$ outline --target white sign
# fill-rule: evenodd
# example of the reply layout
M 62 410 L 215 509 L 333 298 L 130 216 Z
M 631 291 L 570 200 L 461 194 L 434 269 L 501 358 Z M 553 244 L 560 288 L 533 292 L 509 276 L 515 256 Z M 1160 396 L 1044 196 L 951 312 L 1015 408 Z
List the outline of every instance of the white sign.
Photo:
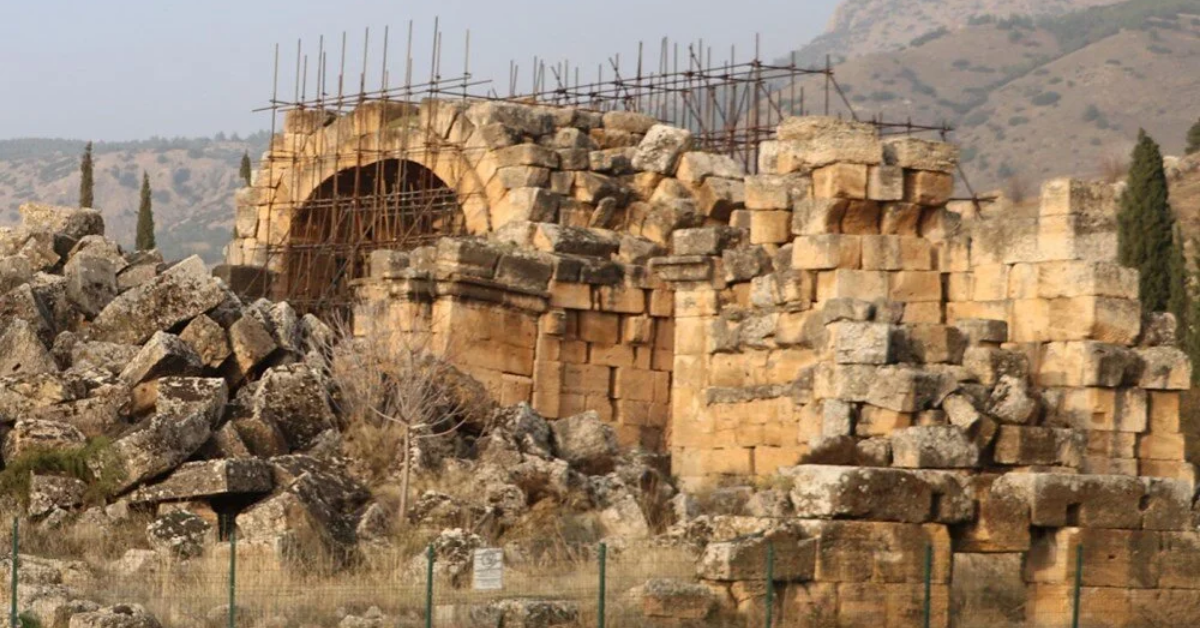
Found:
M 483 548 L 474 550 L 473 579 L 473 590 L 502 590 L 503 566 L 503 550 L 498 548 Z

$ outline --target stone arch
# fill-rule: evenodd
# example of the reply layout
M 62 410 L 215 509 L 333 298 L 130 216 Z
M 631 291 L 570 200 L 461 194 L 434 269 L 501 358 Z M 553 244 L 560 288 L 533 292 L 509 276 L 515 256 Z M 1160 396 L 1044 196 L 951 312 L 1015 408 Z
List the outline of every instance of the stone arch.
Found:
M 294 206 L 289 226 L 287 254 L 279 288 L 293 304 L 306 310 L 347 302 L 353 280 L 366 276 L 371 252 L 378 249 L 409 249 L 433 243 L 438 237 L 466 234 L 466 220 L 455 189 L 432 170 L 416 161 L 386 156 L 381 159 L 353 165 L 334 171 L 309 190 Z

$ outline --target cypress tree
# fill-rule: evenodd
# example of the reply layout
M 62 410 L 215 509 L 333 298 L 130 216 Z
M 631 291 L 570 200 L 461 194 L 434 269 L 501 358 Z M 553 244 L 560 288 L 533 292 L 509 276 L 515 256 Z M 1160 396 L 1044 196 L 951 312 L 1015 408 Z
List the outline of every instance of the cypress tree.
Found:
M 86 145 L 84 153 L 81 160 L 80 167 L 81 176 L 79 198 L 79 205 L 83 208 L 92 208 L 94 205 L 94 181 L 93 144 L 89 141 Z
M 154 219 L 152 209 L 152 201 L 150 184 L 148 175 L 144 170 L 136 232 L 136 249 L 141 250 L 150 250 L 156 247 L 154 228 Z
M 1191 278 L 1184 253 L 1185 247 L 1185 240 L 1177 224 L 1174 229 L 1169 261 L 1169 271 L 1170 289 L 1167 310 L 1175 316 L 1177 324 L 1177 337 L 1181 346 L 1189 346 L 1191 333 L 1190 329 L 1192 302 L 1192 296 L 1190 288 Z
M 1187 136 L 1187 146 L 1185 153 L 1189 155 L 1196 153 L 1200 153 L 1200 120 L 1198 120 L 1190 129 Z
M 252 178 L 251 162 L 247 152 L 244 152 L 240 166 L 240 176 L 244 181 L 246 186 L 250 186 Z
M 1140 270 L 1139 290 L 1142 306 L 1147 311 L 1165 312 L 1171 304 L 1172 280 L 1172 261 L 1174 246 L 1174 218 L 1168 203 L 1168 189 L 1160 146 L 1142 130 L 1135 148 L 1126 188 L 1121 197 L 1118 218 L 1119 244 L 1119 259 L 1123 265 Z

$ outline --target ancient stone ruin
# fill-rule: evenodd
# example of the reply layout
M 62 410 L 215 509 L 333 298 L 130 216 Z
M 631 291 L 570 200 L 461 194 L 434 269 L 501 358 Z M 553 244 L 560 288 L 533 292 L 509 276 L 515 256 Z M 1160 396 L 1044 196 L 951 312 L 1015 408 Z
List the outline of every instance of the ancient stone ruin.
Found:
M 873 125 L 822 117 L 787 118 L 750 164 L 695 148 L 689 132 L 631 112 L 600 113 L 510 103 L 429 101 L 384 115 L 374 106 L 335 120 L 296 110 L 238 208 L 238 231 L 223 273 L 267 294 L 289 295 L 297 221 L 309 195 L 327 189 L 341 163 L 295 177 L 294 149 L 318 155 L 332 145 L 410 145 L 409 158 L 452 190 L 460 212 L 427 229 L 433 240 L 363 252 L 352 286 L 356 327 L 423 335 L 506 404 L 526 401 L 550 420 L 592 410 L 614 429 L 622 446 L 669 453 L 672 473 L 686 490 L 753 476 L 784 478 L 791 499 L 778 516 L 707 522 L 716 538 L 765 532 L 787 556 L 789 601 L 843 626 L 906 625 L 913 609 L 886 600 L 918 601 L 925 545 L 932 544 L 937 623 L 944 626 L 952 598 L 985 616 L 1013 622 L 1068 605 L 1077 546 L 1083 546 L 1085 624 L 1127 626 L 1138 617 L 1200 622 L 1194 467 L 1185 460 L 1179 416 L 1180 392 L 1190 387 L 1191 365 L 1174 343 L 1174 321 L 1139 309 L 1137 272 L 1116 264 L 1115 190 L 1109 184 L 1050 180 L 1032 211 L 1000 203 L 952 202 L 958 153 L 953 145 L 907 136 L 882 137 Z M 761 548 L 712 549 L 700 576 L 734 597 Z
M 598 112 L 509 102 L 428 100 L 418 105 L 370 102 L 344 117 L 313 110 L 293 110 L 239 203 L 227 264 L 210 271 L 196 258 L 168 264 L 152 252 L 127 253 L 107 239 L 99 212 L 27 204 L 18 229 L 0 231 L 0 406 L 6 474 L 26 467 L 16 505 L 38 529 L 113 528 L 136 512 L 151 516 L 145 544 L 99 570 L 112 579 L 144 577 L 164 560 L 183 567 L 230 548 L 221 542 L 236 528 L 241 550 L 288 564 L 318 550 L 340 569 L 388 543 L 394 513 L 361 477 L 362 461 L 344 459 L 349 418 L 330 364 L 339 320 L 350 317 L 354 335 L 390 345 L 413 342 L 443 357 L 498 405 L 446 448 L 421 448 L 419 473 L 432 480 L 457 477 L 471 489 L 461 496 L 430 490 L 415 496 L 405 529 L 428 533 L 448 574 L 462 576 L 473 549 L 539 517 L 585 515 L 616 550 L 638 542 L 681 550 L 696 578 L 650 578 L 635 588 L 641 616 L 649 625 L 753 619 L 766 600 L 765 562 L 771 555 L 779 626 L 921 626 L 927 581 L 934 626 L 1068 625 L 1077 572 L 1084 626 L 1177 626 L 1200 622 L 1200 533 L 1196 532 L 1195 479 L 1180 427 L 1180 396 L 1192 379 L 1170 317 L 1140 312 L 1137 273 L 1116 264 L 1115 188 L 1105 184 L 1053 179 L 1036 205 L 953 200 L 957 154 L 954 146 L 830 117 L 791 117 L 746 156 L 709 151 L 693 133 L 629 111 Z M 55 625 L 155 625 L 144 609 L 101 604 L 32 572 L 18 597 Z M 503 599 L 484 610 L 490 626 L 549 603 L 568 626 L 580 616 L 576 602 Z M 69 474 L 36 466 L 45 451 L 85 460 Z M 54 563 L 60 582 L 74 566 Z

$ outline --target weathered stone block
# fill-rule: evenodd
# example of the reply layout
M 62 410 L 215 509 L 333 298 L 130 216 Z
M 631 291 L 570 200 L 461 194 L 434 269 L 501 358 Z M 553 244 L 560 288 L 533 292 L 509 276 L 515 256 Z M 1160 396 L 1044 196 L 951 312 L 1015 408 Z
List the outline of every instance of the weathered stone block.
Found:
M 792 232 L 796 235 L 812 235 L 840 233 L 842 221 L 849 205 L 848 201 L 840 199 L 806 199 L 798 202 L 794 207 L 792 225 Z
M 795 238 L 792 249 L 792 268 L 799 270 L 824 270 L 843 269 L 852 270 L 860 267 L 862 250 L 860 237 L 848 235 L 811 235 Z
M 912 472 L 895 469 L 876 469 L 815 465 L 803 465 L 780 471 L 793 481 L 791 495 L 796 515 L 802 518 L 850 518 L 917 523 L 929 521 L 932 515 L 933 491 L 929 485 Z
M 932 141 L 910 136 L 890 137 L 883 141 L 884 163 L 905 169 L 931 171 L 952 174 L 956 171 L 959 159 L 959 147 L 951 143 Z
M 916 426 L 896 431 L 891 435 L 893 452 L 893 466 L 914 469 L 936 469 L 975 468 L 979 462 L 979 449 L 963 430 L 954 426 Z
M 689 130 L 658 124 L 648 130 L 634 153 L 632 160 L 633 167 L 639 170 L 655 172 L 666 175 L 673 175 L 681 155 L 690 148 L 692 141 L 692 135 Z
M 944 205 L 953 196 L 954 186 L 954 180 L 952 175 L 933 171 L 910 170 L 905 172 L 905 186 L 904 201 L 928 207 L 935 207 Z
M 880 164 L 883 159 L 883 150 L 875 128 L 869 124 L 829 117 L 807 116 L 786 118 L 778 129 L 777 135 L 782 144 L 786 145 L 793 161 L 810 169 L 838 162 L 874 165 Z M 802 168 L 797 167 L 787 171 L 795 171 Z
M 832 165 L 817 169 L 813 173 L 813 194 L 816 199 L 846 199 L 865 200 L 867 196 L 867 166 L 849 163 L 837 163 Z

